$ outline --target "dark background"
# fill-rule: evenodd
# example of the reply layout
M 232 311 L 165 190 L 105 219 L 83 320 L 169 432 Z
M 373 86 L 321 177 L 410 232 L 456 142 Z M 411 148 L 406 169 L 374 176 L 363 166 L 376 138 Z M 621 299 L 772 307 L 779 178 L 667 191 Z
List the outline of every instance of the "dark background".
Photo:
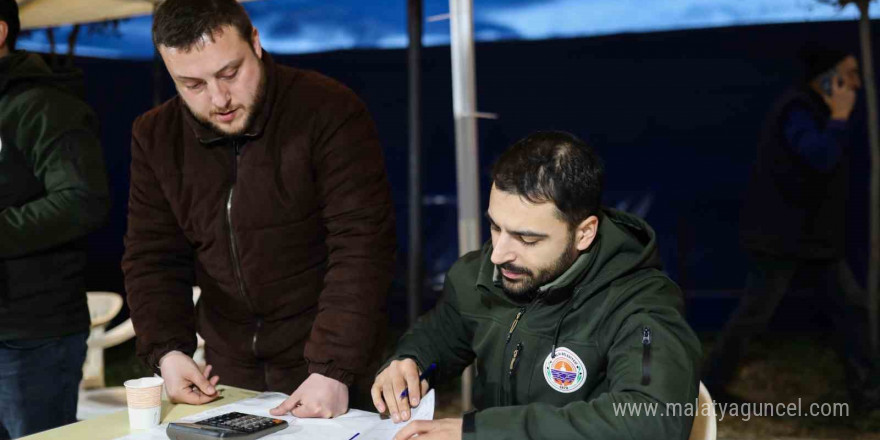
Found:
M 801 75 L 795 54 L 806 40 L 815 40 L 860 54 L 856 22 L 824 22 L 709 29 L 528 42 L 482 43 L 476 46 L 478 110 L 499 113 L 500 120 L 480 120 L 481 202 L 485 207 L 489 188 L 488 171 L 494 158 L 509 145 L 535 129 L 564 129 L 588 140 L 605 159 L 607 171 L 605 204 L 627 208 L 648 207 L 646 219 L 655 228 L 667 272 L 681 285 L 687 298 L 688 319 L 697 330 L 717 330 L 734 305 L 745 278 L 745 256 L 738 246 L 738 218 L 760 125 L 772 101 Z M 87 100 L 101 117 L 103 146 L 112 188 L 112 211 L 106 226 L 90 238 L 89 290 L 124 291 L 120 264 L 126 220 L 130 156 L 130 130 L 133 119 L 151 107 L 153 62 L 77 58 L 74 63 L 86 73 Z M 398 274 L 389 300 L 394 324 L 403 325 L 405 318 L 405 269 L 407 242 L 407 88 L 405 50 L 356 50 L 297 56 L 275 56 L 283 64 L 320 71 L 347 84 L 367 103 L 381 134 L 396 208 L 399 243 Z M 424 176 L 425 308 L 435 301 L 437 281 L 458 256 L 455 198 L 455 156 L 449 47 L 424 49 L 423 146 Z M 866 142 L 864 91 L 851 120 L 853 128 L 851 192 L 848 201 L 848 255 L 858 278 L 864 284 L 868 251 L 867 218 L 868 152 Z M 797 294 L 786 299 L 774 325 L 795 330 L 816 325 L 810 306 Z M 170 98 L 175 91 L 163 68 L 163 97 Z

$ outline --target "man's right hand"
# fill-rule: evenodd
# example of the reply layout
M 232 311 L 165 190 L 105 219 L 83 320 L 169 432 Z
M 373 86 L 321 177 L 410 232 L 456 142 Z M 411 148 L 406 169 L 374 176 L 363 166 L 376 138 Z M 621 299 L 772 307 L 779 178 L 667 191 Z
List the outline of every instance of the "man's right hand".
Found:
M 217 399 L 219 395 L 215 387 L 219 380 L 219 376 L 210 377 L 212 366 L 207 365 L 203 373 L 191 357 L 183 353 L 174 351 L 167 354 L 162 358 L 159 364 L 161 375 L 164 379 L 166 392 L 172 403 L 184 403 L 196 405 L 207 403 Z
M 392 419 L 395 423 L 410 420 L 410 408 L 418 405 L 421 397 L 427 393 L 429 386 L 427 380 L 418 381 L 420 371 L 415 361 L 411 359 L 405 359 L 394 361 L 376 377 L 374 384 L 371 389 L 371 395 L 376 409 L 381 413 L 389 412 Z M 409 397 L 400 398 L 401 393 L 407 389 Z
M 847 121 L 852 111 L 853 111 L 856 99 L 856 94 L 855 90 L 845 84 L 840 76 L 836 75 L 831 80 L 831 96 L 822 95 L 831 110 L 831 119 Z

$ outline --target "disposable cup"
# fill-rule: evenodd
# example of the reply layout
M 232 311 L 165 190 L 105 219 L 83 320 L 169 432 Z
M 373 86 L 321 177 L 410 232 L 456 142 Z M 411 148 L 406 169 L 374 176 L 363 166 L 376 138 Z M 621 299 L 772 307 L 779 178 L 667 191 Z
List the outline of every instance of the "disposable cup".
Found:
M 128 380 L 124 382 L 126 393 L 129 418 L 129 425 L 131 430 L 143 430 L 159 425 L 160 421 L 161 407 L 161 397 L 164 381 L 161 377 L 144 377 L 144 378 Z

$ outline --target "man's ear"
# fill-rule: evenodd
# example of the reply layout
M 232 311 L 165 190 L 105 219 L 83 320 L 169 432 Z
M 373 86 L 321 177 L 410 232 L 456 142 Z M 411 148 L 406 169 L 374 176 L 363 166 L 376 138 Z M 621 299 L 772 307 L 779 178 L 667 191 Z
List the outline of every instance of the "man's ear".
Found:
M 584 251 L 590 247 L 597 235 L 599 224 L 599 220 L 597 216 L 590 216 L 578 225 L 575 230 L 575 240 L 577 251 Z
M 262 59 L 262 50 L 259 33 L 256 27 L 252 27 L 252 38 L 253 50 L 255 54 L 256 54 L 258 58 Z
M 9 33 L 9 27 L 7 22 L 0 20 L 0 50 L 6 51 L 10 50 L 6 41 L 8 37 Z

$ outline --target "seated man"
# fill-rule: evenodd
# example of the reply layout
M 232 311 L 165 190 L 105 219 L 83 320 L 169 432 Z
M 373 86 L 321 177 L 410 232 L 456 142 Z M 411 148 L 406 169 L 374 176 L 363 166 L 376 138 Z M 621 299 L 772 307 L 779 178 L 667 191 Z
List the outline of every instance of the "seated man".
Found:
M 371 391 L 376 410 L 389 412 L 394 421 L 405 421 L 429 387 L 426 381 L 419 382 L 419 374 L 434 363 L 436 382 L 453 379 L 472 363 L 476 363 L 474 402 L 476 409 L 460 418 L 413 422 L 398 433 L 395 440 L 402 440 L 418 435 L 420 439 L 688 439 L 694 417 L 664 413 L 667 404 L 694 405 L 698 394 L 698 361 L 701 355 L 699 342 L 682 315 L 682 292 L 662 271 L 653 231 L 643 220 L 623 212 L 599 208 L 604 172 L 599 158 L 591 148 L 569 133 L 541 132 L 521 140 L 502 155 L 495 164 L 487 217 L 491 227 L 491 239 L 481 250 L 465 254 L 447 273 L 443 298 L 402 337 L 394 354 L 377 376 Z M 644 414 L 654 405 L 656 415 Z M 399 398 L 406 389 L 410 398 Z

